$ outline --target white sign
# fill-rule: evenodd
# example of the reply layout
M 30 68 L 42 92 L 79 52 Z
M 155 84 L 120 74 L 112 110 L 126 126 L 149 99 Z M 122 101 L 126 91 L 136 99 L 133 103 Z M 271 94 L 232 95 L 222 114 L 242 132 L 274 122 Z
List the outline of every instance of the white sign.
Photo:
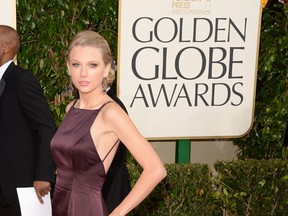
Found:
M 44 203 L 40 203 L 36 194 L 34 187 L 27 187 L 23 188 L 16 188 L 19 200 L 21 213 L 22 216 L 52 216 L 52 210 L 50 192 L 42 198 Z
M 262 5 L 262 0 L 130 0 L 120 0 L 119 11 L 119 19 L 118 76 L 117 83 L 119 96 L 127 108 L 130 116 L 141 133 L 148 139 L 170 139 L 229 138 L 242 136 L 249 131 L 253 121 L 257 72 L 258 54 Z
M 0 0 L 0 24 L 3 25 L 7 25 L 12 27 L 16 29 L 16 0 Z

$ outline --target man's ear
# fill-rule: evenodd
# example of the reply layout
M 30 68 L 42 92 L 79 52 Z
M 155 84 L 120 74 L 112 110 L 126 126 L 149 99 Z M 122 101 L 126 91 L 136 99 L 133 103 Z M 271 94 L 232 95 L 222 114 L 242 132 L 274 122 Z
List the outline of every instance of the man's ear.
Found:
M 9 53 L 10 50 L 12 46 L 11 47 L 11 43 L 7 43 L 7 42 L 3 44 L 3 53 L 5 54 Z

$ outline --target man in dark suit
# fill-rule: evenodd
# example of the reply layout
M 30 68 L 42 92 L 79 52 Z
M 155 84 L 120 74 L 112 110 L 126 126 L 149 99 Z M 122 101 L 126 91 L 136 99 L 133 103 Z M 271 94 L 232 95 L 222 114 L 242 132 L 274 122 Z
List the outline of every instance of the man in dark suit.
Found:
M 11 27 L 0 24 L 0 77 L 1 81 L 0 90 L 1 95 L 0 98 L 0 216 L 21 216 L 16 188 L 21 187 L 34 187 L 37 196 L 40 202 L 43 202 L 42 198 L 51 190 L 50 181 L 53 177 L 54 164 L 52 158 L 50 150 L 50 142 L 55 132 L 56 128 L 47 101 L 39 84 L 31 72 L 27 71 L 13 63 L 14 58 L 19 49 L 20 41 L 17 31 Z
M 265 6 L 265 8 L 267 8 L 271 10 L 279 10 L 280 7 L 278 6 L 283 6 L 286 2 L 287 4 L 287 0 L 268 0 Z
M 124 144 L 120 142 L 114 158 L 110 167 L 106 175 L 106 179 L 103 186 L 102 191 L 103 197 L 105 201 L 107 207 L 110 213 L 115 209 L 131 190 L 130 179 L 128 171 L 126 164 L 126 148 Z M 109 87 L 107 93 L 114 101 L 120 105 L 123 110 L 127 113 L 126 108 L 122 102 L 114 93 L 113 89 Z M 115 65 L 112 65 L 115 71 L 116 71 Z

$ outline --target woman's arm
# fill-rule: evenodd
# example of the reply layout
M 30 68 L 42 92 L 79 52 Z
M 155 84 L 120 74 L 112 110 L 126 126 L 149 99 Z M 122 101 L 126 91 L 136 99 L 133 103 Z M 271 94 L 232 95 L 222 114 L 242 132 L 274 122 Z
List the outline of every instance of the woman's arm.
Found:
M 166 177 L 166 171 L 163 164 L 155 151 L 151 145 L 139 132 L 129 117 L 118 105 L 114 104 L 109 104 L 109 108 L 105 113 L 106 122 L 108 122 L 109 126 L 124 144 L 133 156 L 143 169 L 143 170 L 139 178 L 129 194 L 127 196 L 114 210 L 109 216 L 123 216 L 127 214 L 146 198 L 161 180 Z

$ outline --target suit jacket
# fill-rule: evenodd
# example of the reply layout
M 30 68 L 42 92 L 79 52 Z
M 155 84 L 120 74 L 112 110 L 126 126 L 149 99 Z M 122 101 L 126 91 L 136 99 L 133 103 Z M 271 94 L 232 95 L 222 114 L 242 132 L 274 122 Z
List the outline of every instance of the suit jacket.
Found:
M 285 5 L 278 0 L 268 0 L 268 1 L 265 6 L 265 8 L 267 8 L 271 10 L 279 11 L 280 12 L 281 10 L 279 6 L 283 6 Z M 276 7 L 274 6 L 279 5 Z
M 33 75 L 33 74 L 16 65 L 12 62 L 6 70 L 2 78 L 6 83 L 5 88 L 0 98 L 0 186 L 7 201 L 14 207 L 19 209 L 16 187 L 20 187 L 33 186 L 33 180 L 51 181 L 53 176 L 54 163 L 53 162 L 50 149 L 50 142 L 56 130 L 55 124 L 46 99 L 38 82 Z
M 288 124 L 286 124 L 286 128 L 284 133 L 284 137 L 283 146 L 288 146 Z
M 114 158 L 106 175 L 106 179 L 103 186 L 102 191 L 103 197 L 105 201 L 107 207 L 110 213 L 111 213 L 116 206 L 124 199 L 131 190 L 130 179 L 127 167 L 126 166 L 126 148 L 124 144 L 120 142 Z M 118 97 L 114 94 L 112 89 L 109 89 L 107 93 L 111 98 L 121 106 L 123 110 L 127 113 L 127 111 L 124 105 Z

